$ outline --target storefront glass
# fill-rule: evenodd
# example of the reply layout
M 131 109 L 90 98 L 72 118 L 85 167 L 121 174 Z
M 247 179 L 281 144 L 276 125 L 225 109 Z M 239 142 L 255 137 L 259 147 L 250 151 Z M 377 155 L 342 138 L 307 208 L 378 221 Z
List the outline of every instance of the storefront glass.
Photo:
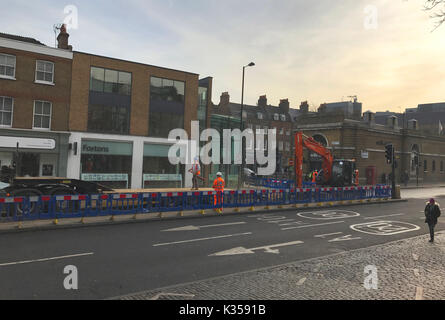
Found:
M 82 140 L 81 171 L 81 179 L 84 180 L 97 182 L 112 188 L 127 188 L 131 183 L 132 161 L 133 148 L 132 143 L 125 142 Z
M 143 184 L 144 188 L 179 188 L 183 186 L 184 177 L 182 173 L 184 170 L 184 165 L 173 165 L 169 162 L 168 155 L 170 145 L 150 144 L 144 144 L 143 177 Z

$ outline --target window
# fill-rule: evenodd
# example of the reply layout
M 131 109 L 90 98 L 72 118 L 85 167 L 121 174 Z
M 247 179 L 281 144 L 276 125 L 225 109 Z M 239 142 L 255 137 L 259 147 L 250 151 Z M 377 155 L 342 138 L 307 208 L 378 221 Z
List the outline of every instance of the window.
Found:
M 290 130 L 286 130 L 286 135 L 289 136 L 290 136 L 290 132 L 291 134 Z
M 257 114 L 257 118 L 261 120 L 263 119 L 263 114 L 259 112 Z
M 125 106 L 111 105 L 106 105 L 92 104 L 89 106 L 88 123 L 88 131 L 95 132 L 109 133 L 120 134 L 128 134 L 129 130 L 130 116 L 130 108 Z
M 46 61 L 43 61 L 37 60 L 36 65 L 36 73 L 35 78 L 36 82 L 53 83 L 54 81 L 54 63 Z
M 432 162 L 432 172 L 435 172 L 436 168 L 436 163 L 434 159 Z
M 91 67 L 90 76 L 90 91 L 110 93 L 118 94 L 123 95 L 131 95 L 132 77 L 131 73 L 126 72 L 95 67 Z
M 151 100 L 174 101 L 184 103 L 185 99 L 185 83 L 181 81 L 151 77 Z
M 13 102 L 13 98 L 7 97 L 0 97 L 0 126 L 5 126 L 9 127 L 12 126 L 12 122 Z
M 281 114 L 280 117 L 281 117 L 281 121 L 286 121 L 286 115 L 285 114 Z
M 284 135 L 284 128 L 280 128 L 280 135 Z
M 40 101 L 34 101 L 34 111 L 33 128 L 38 129 L 50 129 L 51 119 L 51 112 L 52 106 L 50 102 Z
M 285 144 L 285 151 L 290 151 L 290 144 L 291 143 L 287 142 Z
M 424 160 L 424 170 L 426 173 L 427 169 L 427 160 Z
M 444 163 L 442 160 L 440 163 L 440 171 L 443 172 L 444 170 Z
M 275 113 L 274 116 L 274 120 L 277 121 L 279 120 L 279 114 Z
M 16 57 L 12 55 L 0 54 L 0 77 L 11 78 L 12 80 L 15 76 L 16 61 Z
M 279 141 L 278 146 L 279 151 L 283 151 L 284 142 L 283 141 Z

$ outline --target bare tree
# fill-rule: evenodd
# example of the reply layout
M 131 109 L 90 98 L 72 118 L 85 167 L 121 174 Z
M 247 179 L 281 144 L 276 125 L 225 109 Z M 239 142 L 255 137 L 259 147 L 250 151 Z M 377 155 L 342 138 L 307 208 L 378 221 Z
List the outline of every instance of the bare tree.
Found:
M 435 26 L 433 30 L 434 31 L 435 30 L 445 22 L 445 0 L 425 0 L 424 10 L 427 11 L 431 11 L 432 13 L 431 17 L 435 22 Z

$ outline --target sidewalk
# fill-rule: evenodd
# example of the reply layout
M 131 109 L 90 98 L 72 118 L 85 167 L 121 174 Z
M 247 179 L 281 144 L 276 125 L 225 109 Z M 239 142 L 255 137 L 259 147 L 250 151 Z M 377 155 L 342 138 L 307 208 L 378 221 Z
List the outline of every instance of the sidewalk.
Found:
M 162 300 L 175 299 L 218 300 L 301 300 L 307 299 L 314 300 L 357 300 L 366 299 L 389 300 L 434 300 L 445 299 L 445 232 L 438 232 L 436 236 L 436 243 L 432 244 L 428 243 L 429 237 L 425 235 L 376 246 L 288 264 L 259 270 L 246 272 L 197 282 L 124 296 L 119 298 L 125 300 Z M 377 268 L 378 282 L 377 289 L 365 289 L 364 284 L 365 277 L 364 268 L 369 265 L 373 265 Z
M 419 182 L 419 183 L 418 187 L 416 181 L 410 181 L 406 187 L 403 183 L 397 182 L 397 184 L 399 184 L 401 189 L 408 189 L 427 188 L 440 188 L 445 187 L 445 182 L 429 183 L 423 184 L 423 182 Z

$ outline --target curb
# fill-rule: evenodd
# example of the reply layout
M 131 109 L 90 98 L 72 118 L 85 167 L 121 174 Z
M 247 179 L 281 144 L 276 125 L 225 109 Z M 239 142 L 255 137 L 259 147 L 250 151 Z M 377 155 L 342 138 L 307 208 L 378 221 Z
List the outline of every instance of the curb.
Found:
M 155 217 L 140 219 L 132 219 L 130 216 L 134 217 L 134 215 L 123 215 L 118 217 L 128 216 L 130 218 L 123 220 L 114 221 L 113 216 L 103 216 L 107 218 L 107 221 L 91 222 L 84 222 L 83 224 L 81 218 L 76 222 L 64 224 L 54 224 L 53 220 L 47 220 L 49 225 L 24 227 L 25 226 L 18 227 L 17 224 L 21 225 L 19 221 L 9 229 L 0 230 L 0 235 L 5 234 L 52 230 L 81 228 L 105 226 L 112 226 L 126 224 L 141 223 L 145 223 L 153 221 L 171 221 L 183 219 L 198 219 L 202 217 L 207 217 L 228 216 L 250 214 L 259 213 L 257 214 L 281 211 L 297 211 L 310 209 L 324 208 L 345 207 L 362 205 L 385 204 L 403 202 L 407 202 L 407 199 L 386 199 L 388 200 L 371 201 L 369 202 L 365 200 L 351 200 L 355 202 L 341 203 L 336 203 L 330 204 L 330 202 L 316 203 L 311 203 L 311 205 L 298 204 L 296 208 L 294 204 L 289 207 L 271 207 L 268 209 L 263 209 L 252 210 L 238 211 L 234 210 L 220 214 L 214 213 L 212 209 L 207 209 L 208 213 L 192 211 L 185 211 L 184 213 L 191 213 L 190 215 L 184 216 L 181 211 L 179 214 L 174 212 L 163 212 L 161 216 L 157 212 Z M 174 216 L 167 217 L 162 217 L 162 215 L 174 214 Z

